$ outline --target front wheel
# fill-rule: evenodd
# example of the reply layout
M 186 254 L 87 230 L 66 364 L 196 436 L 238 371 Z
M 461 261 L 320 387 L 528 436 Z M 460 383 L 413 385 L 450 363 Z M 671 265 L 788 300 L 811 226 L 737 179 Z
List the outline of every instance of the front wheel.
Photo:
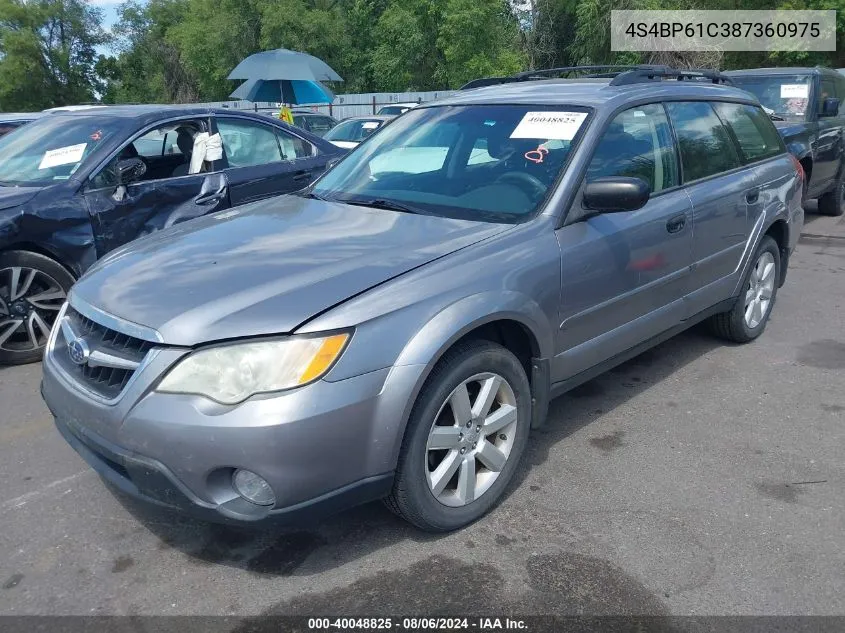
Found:
M 417 398 L 408 425 L 400 454 L 393 491 L 386 501 L 389 508 L 416 526 L 427 531 L 443 532 L 460 528 L 480 518 L 498 502 L 515 472 L 527 441 L 531 417 L 531 388 L 522 364 L 510 351 L 495 343 L 479 340 L 463 344 L 448 352 L 435 368 Z
M 720 337 L 733 342 L 744 343 L 754 340 L 763 333 L 774 305 L 780 278 L 780 251 L 776 242 L 770 236 L 765 236 L 758 247 L 751 267 L 746 274 L 739 299 L 731 310 L 714 316 L 711 320 L 712 329 Z
M 0 254 L 0 364 L 23 364 L 37 361 L 41 358 L 49 333 L 70 288 L 74 282 L 73 276 L 60 264 L 46 256 L 28 251 L 8 251 Z

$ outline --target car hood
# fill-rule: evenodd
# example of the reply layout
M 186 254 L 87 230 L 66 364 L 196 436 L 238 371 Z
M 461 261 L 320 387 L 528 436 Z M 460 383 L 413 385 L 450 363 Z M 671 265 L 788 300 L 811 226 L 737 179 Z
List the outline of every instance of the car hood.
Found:
M 0 210 L 16 207 L 32 199 L 41 189 L 40 187 L 10 187 L 0 186 Z
M 120 249 L 92 268 L 73 288 L 72 296 L 121 319 L 157 330 L 167 344 L 188 345 L 239 337 L 291 332 L 308 319 L 359 293 L 431 261 L 511 228 L 512 226 L 372 209 L 292 196 L 286 196 L 213 214 L 149 236 Z

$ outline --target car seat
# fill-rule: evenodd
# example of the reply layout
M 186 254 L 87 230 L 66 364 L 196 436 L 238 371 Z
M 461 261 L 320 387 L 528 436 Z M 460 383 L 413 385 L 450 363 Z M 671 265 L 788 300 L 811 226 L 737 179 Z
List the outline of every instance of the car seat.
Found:
M 194 143 L 194 137 L 196 130 L 186 126 L 181 126 L 176 130 L 177 134 L 176 143 L 185 158 L 185 162 L 177 166 L 172 173 L 172 177 L 176 177 L 188 175 Z

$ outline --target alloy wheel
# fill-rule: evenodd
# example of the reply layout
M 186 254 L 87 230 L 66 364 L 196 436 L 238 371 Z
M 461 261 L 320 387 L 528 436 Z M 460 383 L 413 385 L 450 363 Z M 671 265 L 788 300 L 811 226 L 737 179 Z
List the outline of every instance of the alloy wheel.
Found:
M 749 279 L 745 297 L 745 322 L 748 328 L 753 329 L 761 324 L 768 312 L 774 291 L 776 276 L 774 255 L 767 251 L 762 253 L 755 264 Z
M 0 350 L 16 352 L 37 350 L 45 345 L 57 315 L 66 298 L 66 294 L 59 283 L 53 277 L 38 269 L 25 267 L 7 267 L 0 270 Z
M 511 386 L 503 377 L 493 373 L 482 373 L 470 377 L 455 388 L 441 406 L 429 432 L 426 454 L 426 473 L 430 491 L 440 503 L 453 507 L 466 505 L 478 499 L 491 487 L 504 468 L 514 446 L 518 419 L 515 394 Z

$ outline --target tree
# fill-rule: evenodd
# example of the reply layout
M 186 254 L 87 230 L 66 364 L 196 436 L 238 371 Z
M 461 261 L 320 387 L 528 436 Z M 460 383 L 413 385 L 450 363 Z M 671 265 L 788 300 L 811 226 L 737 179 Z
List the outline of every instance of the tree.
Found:
M 145 5 L 136 0 L 130 0 L 121 6 L 120 20 L 114 29 L 119 41 L 118 52 L 103 100 L 114 103 L 181 103 L 198 101 L 201 95 L 197 78 L 187 66 L 178 45 L 168 39 L 169 33 L 184 20 L 188 10 L 187 0 L 150 0 Z
M 518 47 L 518 27 L 517 22 L 508 5 L 500 0 L 447 0 L 437 38 L 437 45 L 442 52 L 443 62 L 434 75 L 441 85 L 456 87 L 478 77 L 513 74 L 525 68 L 525 61 Z
M 81 0 L 0 0 L 0 107 L 4 110 L 39 110 L 48 107 L 93 101 L 102 86 L 95 72 L 97 58 L 96 47 L 107 43 L 108 37 L 102 29 L 102 12 Z

